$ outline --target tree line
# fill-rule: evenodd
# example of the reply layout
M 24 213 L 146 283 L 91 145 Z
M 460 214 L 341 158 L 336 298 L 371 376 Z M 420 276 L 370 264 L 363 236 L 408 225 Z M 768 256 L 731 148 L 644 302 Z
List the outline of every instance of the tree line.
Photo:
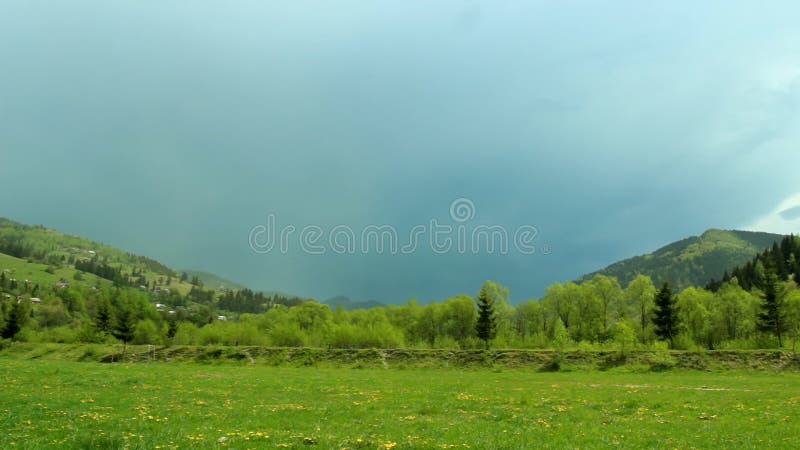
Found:
M 350 311 L 307 300 L 290 307 L 250 291 L 222 293 L 208 304 L 187 302 L 187 306 L 168 311 L 157 308 L 150 292 L 118 287 L 93 291 L 76 287 L 56 290 L 50 299 L 32 307 L 14 299 L 2 301 L 2 336 L 32 341 L 77 342 L 133 342 L 139 344 L 308 346 L 346 348 L 517 348 L 576 348 L 580 349 L 641 348 L 711 349 L 779 347 L 791 341 L 793 347 L 800 336 L 800 290 L 792 279 L 784 281 L 767 268 L 760 288 L 745 291 L 735 278 L 721 284 L 716 291 L 693 287 L 674 294 L 668 283 L 656 289 L 649 277 L 639 275 L 623 288 L 615 278 L 598 275 L 584 283 L 556 283 L 548 288 L 541 299 L 531 299 L 514 306 L 509 301 L 509 290 L 496 282 L 486 281 L 475 296 L 464 294 L 424 305 L 412 300 L 405 304 Z M 219 305 L 236 305 L 237 298 L 245 304 L 262 304 L 258 311 L 220 316 Z

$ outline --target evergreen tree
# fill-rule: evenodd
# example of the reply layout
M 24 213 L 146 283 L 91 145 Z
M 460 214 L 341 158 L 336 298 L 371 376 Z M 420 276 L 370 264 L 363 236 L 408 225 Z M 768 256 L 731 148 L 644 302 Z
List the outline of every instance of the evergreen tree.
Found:
M 168 320 L 168 324 L 167 337 L 171 339 L 174 338 L 176 333 L 178 329 L 178 321 L 174 319 Z
M 125 352 L 128 341 L 129 342 L 133 339 L 137 323 L 137 319 L 135 311 L 128 305 L 124 305 L 117 316 L 117 320 L 112 334 L 117 338 L 123 341 L 124 346 L 123 353 Z
M 784 326 L 784 313 L 780 296 L 778 294 L 778 278 L 774 268 L 767 265 L 762 282 L 763 288 L 763 299 L 761 305 L 761 311 L 758 316 L 758 326 L 759 330 L 775 334 L 778 339 L 779 346 L 782 346 L 782 337 Z
M 483 341 L 488 350 L 491 340 L 496 336 L 497 320 L 494 308 L 494 300 L 488 294 L 485 288 L 482 287 L 477 298 L 478 316 L 476 327 L 477 337 Z
M 669 283 L 665 281 L 662 287 L 657 294 L 655 298 L 655 312 L 653 322 L 656 328 L 656 334 L 661 338 L 669 341 L 671 348 L 674 344 L 674 338 L 677 334 L 678 322 L 677 308 L 675 304 L 675 300 Z
M 25 324 L 30 316 L 30 306 L 27 301 L 17 300 L 11 306 L 5 321 L 5 325 L 2 330 L 1 336 L 6 339 L 13 339 Z
M 113 332 L 113 321 L 112 308 L 110 302 L 106 297 L 97 302 L 94 322 L 97 329 L 102 332 L 109 333 Z

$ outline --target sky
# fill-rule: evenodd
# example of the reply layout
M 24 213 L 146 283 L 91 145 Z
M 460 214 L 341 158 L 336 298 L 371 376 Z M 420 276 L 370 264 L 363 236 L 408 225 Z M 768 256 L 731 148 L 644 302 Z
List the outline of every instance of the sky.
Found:
M 0 23 L 0 216 L 88 237 L 159 260 L 175 268 L 208 270 L 258 289 L 281 291 L 322 300 L 338 295 L 389 302 L 441 300 L 460 293 L 474 294 L 486 278 L 510 287 L 512 302 L 539 297 L 544 288 L 711 228 L 746 229 L 787 233 L 800 231 L 800 35 L 798 2 L 704 2 L 340 1 L 77 1 L 69 2 L 3 2 Z M 368 238 L 376 226 L 385 231 L 383 252 Z M 397 251 L 392 251 L 391 232 L 398 238 Z M 494 248 L 485 239 L 491 229 Z

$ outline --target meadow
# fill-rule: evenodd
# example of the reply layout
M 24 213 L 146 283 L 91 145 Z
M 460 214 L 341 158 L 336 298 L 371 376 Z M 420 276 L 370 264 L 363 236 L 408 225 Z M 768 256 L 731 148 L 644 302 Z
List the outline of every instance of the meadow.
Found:
M 400 448 L 797 448 L 800 444 L 800 374 L 794 372 L 673 370 L 655 373 L 624 367 L 603 371 L 538 372 L 530 369 L 503 369 L 276 367 L 258 364 L 136 363 L 104 363 L 4 357 L 0 358 L 0 448 L 290 448 L 381 449 Z

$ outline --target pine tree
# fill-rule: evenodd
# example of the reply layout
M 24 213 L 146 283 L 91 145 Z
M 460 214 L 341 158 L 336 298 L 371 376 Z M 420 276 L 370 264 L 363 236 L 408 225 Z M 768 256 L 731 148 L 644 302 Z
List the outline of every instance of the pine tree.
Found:
M 782 337 L 784 325 L 784 313 L 780 296 L 778 294 L 778 278 L 774 268 L 767 266 L 764 275 L 762 283 L 763 287 L 763 299 L 761 305 L 761 311 L 758 317 L 758 326 L 759 330 L 775 334 L 778 339 L 779 346 L 782 346 Z
M 669 341 L 670 347 L 674 347 L 674 338 L 677 334 L 678 322 L 677 308 L 675 304 L 675 300 L 668 282 L 665 281 L 662 287 L 657 294 L 655 298 L 655 312 L 653 322 L 656 328 L 656 334 L 661 338 Z
M 94 322 L 97 329 L 102 332 L 109 333 L 113 331 L 113 320 L 111 304 L 107 298 L 103 298 L 97 302 Z
M 118 315 L 116 323 L 112 334 L 117 338 L 123 341 L 124 346 L 123 349 L 123 355 L 125 352 L 127 344 L 133 339 L 137 322 L 136 313 L 130 306 L 124 305 Z
M 490 345 L 490 341 L 496 336 L 496 318 L 493 299 L 489 296 L 485 288 L 482 287 L 477 298 L 478 316 L 476 327 L 477 335 L 479 339 L 483 340 L 486 347 L 488 349 Z
M 27 301 L 18 300 L 11 305 L 5 324 L 2 330 L 1 337 L 7 339 L 13 339 L 25 324 L 30 316 L 30 307 Z

